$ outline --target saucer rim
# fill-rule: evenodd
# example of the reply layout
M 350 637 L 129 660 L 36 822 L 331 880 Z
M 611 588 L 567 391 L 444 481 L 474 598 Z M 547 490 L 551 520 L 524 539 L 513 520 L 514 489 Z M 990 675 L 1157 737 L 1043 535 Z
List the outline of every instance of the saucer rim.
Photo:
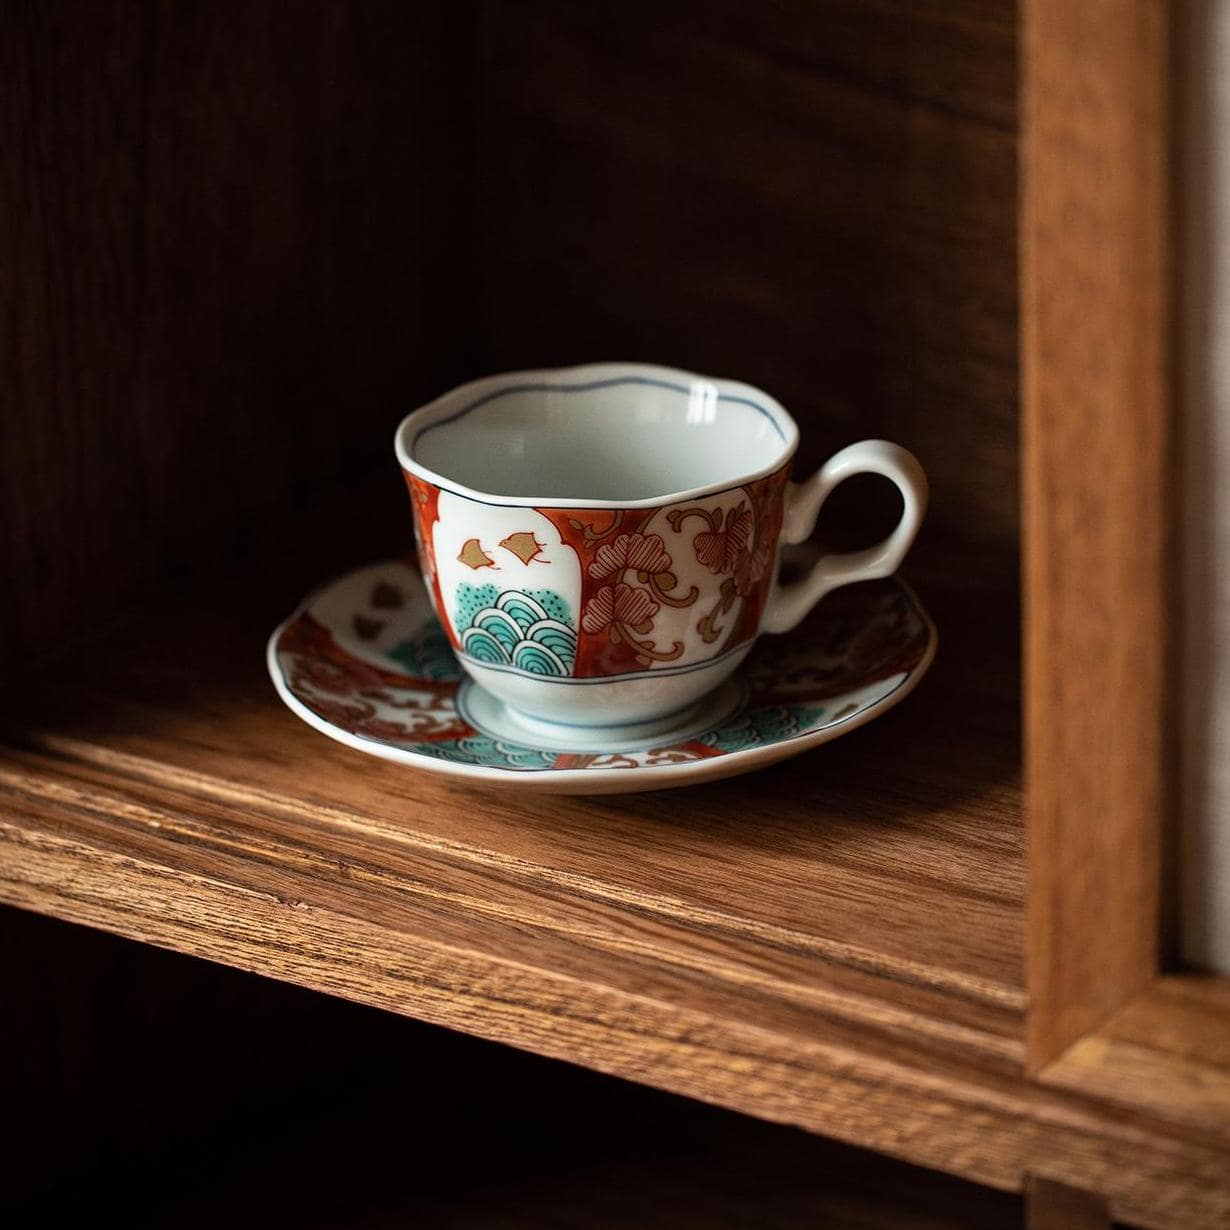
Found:
M 345 731 L 316 714 L 291 691 L 278 661 L 277 644 L 285 629 L 307 608 L 320 592 L 358 569 L 351 569 L 314 589 L 272 632 L 266 646 L 266 666 L 280 699 L 295 715 L 318 732 L 349 748 L 398 764 L 450 778 L 493 785 L 510 784 L 544 793 L 603 794 L 641 792 L 687 784 L 687 779 L 712 780 L 749 772 L 820 746 L 862 726 L 896 706 L 910 694 L 931 667 L 938 649 L 938 629 L 912 586 L 897 575 L 888 578 L 903 589 L 928 630 L 928 643 L 918 663 L 890 692 L 857 713 L 816 730 L 755 747 L 683 762 L 625 768 L 588 768 L 516 769 L 466 764 L 392 746 L 377 739 Z

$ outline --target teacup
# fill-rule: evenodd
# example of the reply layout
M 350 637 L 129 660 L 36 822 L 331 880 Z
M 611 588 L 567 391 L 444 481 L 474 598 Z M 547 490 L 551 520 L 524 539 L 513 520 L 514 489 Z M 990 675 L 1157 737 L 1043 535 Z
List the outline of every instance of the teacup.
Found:
M 916 536 L 927 502 L 927 481 L 915 457 L 894 443 L 869 439 L 842 449 L 802 485 L 787 481 L 799 434 L 793 419 L 771 396 L 749 385 L 656 366 L 622 363 L 504 374 L 466 384 L 406 416 L 396 432 L 395 448 L 412 496 L 418 552 L 425 580 L 448 638 L 471 679 L 512 712 L 526 731 L 570 744 L 592 737 L 606 745 L 678 730 L 698 704 L 734 674 L 760 633 L 787 632 L 832 588 L 893 573 Z M 778 579 L 781 546 L 806 540 L 829 493 L 845 478 L 861 473 L 879 473 L 898 485 L 905 509 L 889 537 L 866 551 L 821 556 L 802 579 L 783 585 Z

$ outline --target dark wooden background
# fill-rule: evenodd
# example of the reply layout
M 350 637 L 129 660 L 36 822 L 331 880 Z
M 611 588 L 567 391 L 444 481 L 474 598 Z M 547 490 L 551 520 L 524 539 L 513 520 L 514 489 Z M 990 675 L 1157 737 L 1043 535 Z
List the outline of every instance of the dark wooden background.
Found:
M 343 0 L 0 0 L 0 674 L 23 670 L 167 591 L 219 572 L 272 522 L 294 535 L 300 511 L 341 490 L 356 509 L 398 495 L 390 434 L 406 410 L 465 378 L 514 367 L 625 358 L 676 364 L 759 383 L 785 403 L 804 427 L 803 466 L 864 435 L 886 435 L 916 450 L 932 478 L 931 550 L 959 535 L 998 549 L 1010 571 L 1017 553 L 1016 16 L 1013 0 L 628 0 L 621 4 Z M 328 1116 L 370 1113 L 338 1099 L 352 1049 L 374 1036 L 290 992 L 237 993 L 234 978 L 0 914 L 6 997 L 4 1107 L 27 1131 L 9 1164 L 40 1192 L 48 1156 L 76 1152 L 75 1196 L 160 1169 L 165 1200 L 180 1173 L 155 1146 L 171 1122 L 259 1157 L 272 1140 L 295 1149 L 315 1111 L 299 1101 L 264 1108 L 243 1090 L 262 1074 L 284 1092 L 320 1072 Z M 391 1085 L 413 1149 L 416 1084 L 410 1066 Z M 845 519 L 889 516 L 856 493 L 843 495 Z M 485 1061 L 459 1043 L 439 1060 L 443 1071 Z M 505 1069 L 505 1088 L 532 1099 L 534 1080 Z M 471 1115 L 482 1121 L 482 1081 L 465 1084 Z M 428 1035 L 390 1017 L 410 1048 Z M 697 1176 L 728 1166 L 699 1153 Z M 563 1110 L 591 1123 L 594 1104 Z
M 398 410 L 469 373 L 462 299 L 468 112 L 469 24 L 463 7 L 369 1 L 278 3 L 31 0 L 0 4 L 0 443 L 3 449 L 0 574 L 12 583 L 0 608 L 0 642 L 11 659 L 90 630 L 176 572 L 198 573 L 217 564 L 252 518 L 293 509 L 387 455 Z
M 24 974 L 24 1003 L 0 1015 L 0 1118 L 9 1130 L 0 1160 L 0 1223 L 16 1227 L 286 1227 L 296 1230 L 557 1230 L 743 1230 L 823 1226 L 833 1230 L 1008 1230 L 1023 1223 L 1020 1199 L 772 1124 L 364 1007 L 53 921 L 0 908 L 0 953 L 9 986 L 14 973 Z M 81 971 L 71 980 L 55 975 L 67 962 Z
M 173 579 L 224 565 L 252 525 L 279 516 L 293 533 L 296 510 L 343 485 L 361 502 L 373 484 L 395 484 L 389 437 L 403 412 L 461 379 L 509 367 L 628 357 L 688 366 L 763 384 L 802 421 L 804 465 L 863 435 L 891 436 L 917 451 L 934 481 L 931 538 L 955 532 L 1016 548 L 1015 5 L 1009 0 L 779 0 L 601 4 L 304 0 L 294 4 L 191 0 L 5 0 L 0 5 L 0 577 L 0 651 L 11 666 L 95 630 Z
M 1017 533 L 1016 441 L 1015 4 L 977 0 L 782 0 L 750 6 L 737 0 L 666 4 L 635 0 L 617 7 L 550 2 L 511 6 L 491 0 L 482 7 L 477 237 L 483 304 L 481 368 L 631 356 L 735 376 L 768 389 L 792 411 L 803 428 L 800 467 L 813 467 L 839 447 L 863 436 L 888 436 L 917 451 L 935 486 L 934 520 L 941 529 L 1011 544 Z

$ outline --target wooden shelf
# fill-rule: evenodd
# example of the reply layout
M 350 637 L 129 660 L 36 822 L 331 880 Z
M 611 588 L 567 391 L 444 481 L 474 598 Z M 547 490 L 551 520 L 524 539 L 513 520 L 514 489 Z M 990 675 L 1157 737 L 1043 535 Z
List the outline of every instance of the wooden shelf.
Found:
M 54 831 L 182 877 L 208 877 L 268 897 L 451 942 L 501 961 L 755 1022 L 770 1014 L 808 1035 L 819 1018 L 865 1047 L 890 1049 L 903 1040 L 938 1054 L 1016 1071 L 1021 1065 L 1023 840 L 1019 785 L 1014 600 L 1000 567 L 975 568 L 981 589 L 916 577 L 942 631 L 938 662 L 910 702 L 871 727 L 773 770 L 678 793 L 573 799 L 470 789 L 364 756 L 321 737 L 282 708 L 266 675 L 261 651 L 268 632 L 313 585 L 363 556 L 355 541 L 373 541 L 349 520 L 323 517 L 322 524 L 351 528 L 305 535 L 310 547 L 268 569 L 263 550 L 252 550 L 254 564 L 133 623 L 60 663 L 39 716 L 24 715 L 3 780 L 61 812 Z M 384 518 L 390 554 L 404 549 L 407 512 L 391 503 Z M 333 990 L 363 998 L 338 972 Z
M 942 631 L 936 667 L 907 705 L 844 740 L 762 773 L 680 793 L 577 799 L 470 790 L 363 756 L 319 736 L 282 709 L 263 670 L 266 633 L 312 585 L 355 560 L 357 541 L 391 552 L 404 548 L 404 509 L 374 502 L 371 522 L 321 514 L 321 529 L 273 530 L 246 550 L 247 564 L 65 657 L 11 724 L 0 768 L 0 899 L 815 1131 L 1015 1191 L 1030 1172 L 1119 1192 L 1117 1209 L 1149 1208 L 1173 1188 L 1218 1201 L 1220 1125 L 1177 1113 L 1148 1128 L 1131 1109 L 1060 1081 L 1041 1087 L 1024 1075 L 1023 832 L 1018 766 L 1015 594 L 1002 562 L 951 543 L 925 543 L 911 575 Z

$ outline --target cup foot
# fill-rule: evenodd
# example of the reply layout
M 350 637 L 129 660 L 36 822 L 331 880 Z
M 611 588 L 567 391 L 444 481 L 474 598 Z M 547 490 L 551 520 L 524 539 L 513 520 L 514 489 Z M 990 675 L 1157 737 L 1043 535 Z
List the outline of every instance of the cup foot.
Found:
M 686 741 L 722 723 L 745 703 L 746 689 L 737 679 L 729 679 L 712 692 L 674 713 L 647 721 L 610 725 L 579 725 L 554 722 L 530 715 L 496 698 L 472 680 L 463 681 L 457 697 L 457 707 L 461 716 L 482 733 L 499 740 L 535 749 L 575 754 L 630 752 Z

